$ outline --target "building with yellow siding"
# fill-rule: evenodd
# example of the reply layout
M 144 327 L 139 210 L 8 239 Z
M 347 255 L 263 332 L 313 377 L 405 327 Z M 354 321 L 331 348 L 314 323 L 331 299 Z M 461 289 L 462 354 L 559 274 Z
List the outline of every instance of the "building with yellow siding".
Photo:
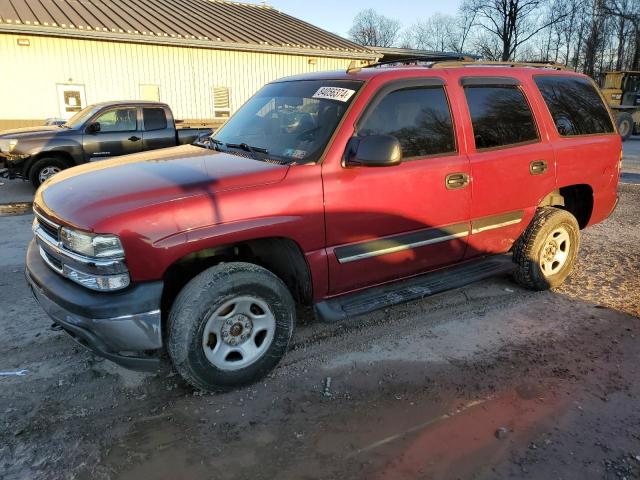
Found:
M 190 123 L 220 124 L 265 83 L 280 77 L 312 71 L 344 69 L 354 60 L 363 64 L 375 60 L 378 55 L 368 49 L 267 6 L 216 0 L 0 0 L 0 129 L 42 124 L 47 118 L 68 118 L 88 104 L 113 100 L 158 100 L 170 104 L 176 117 Z

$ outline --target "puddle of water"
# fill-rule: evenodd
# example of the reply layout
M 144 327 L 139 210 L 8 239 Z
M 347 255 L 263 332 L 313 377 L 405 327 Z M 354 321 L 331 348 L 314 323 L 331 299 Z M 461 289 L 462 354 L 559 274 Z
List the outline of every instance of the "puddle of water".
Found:
M 32 213 L 32 208 L 33 206 L 32 202 L 15 202 L 17 203 L 0 204 L 0 216 L 9 216 L 24 215 Z

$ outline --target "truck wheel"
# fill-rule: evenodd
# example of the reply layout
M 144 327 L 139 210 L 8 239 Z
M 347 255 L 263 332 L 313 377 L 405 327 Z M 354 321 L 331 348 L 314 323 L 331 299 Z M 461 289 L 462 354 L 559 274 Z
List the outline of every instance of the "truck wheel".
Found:
M 616 116 L 616 122 L 618 133 L 620 134 L 622 141 L 626 140 L 630 137 L 633 132 L 634 128 L 634 121 L 632 116 L 628 113 L 621 113 Z
M 513 258 L 518 267 L 514 275 L 516 281 L 525 287 L 535 290 L 544 290 L 561 285 L 570 273 L 576 258 L 579 247 L 580 235 L 579 228 L 576 218 L 569 212 L 557 208 L 545 207 L 539 209 L 531 223 L 514 245 Z
M 67 167 L 66 163 L 58 158 L 50 157 L 45 157 L 36 161 L 29 170 L 29 179 L 34 187 L 37 188 L 46 180 Z
M 286 352 L 294 331 L 295 319 L 295 304 L 290 292 L 281 280 L 268 270 L 253 264 L 237 262 L 217 265 L 206 270 L 191 280 L 178 295 L 170 312 L 168 322 L 168 352 L 176 370 L 191 385 L 201 390 L 219 391 L 251 383 L 263 377 L 274 368 Z

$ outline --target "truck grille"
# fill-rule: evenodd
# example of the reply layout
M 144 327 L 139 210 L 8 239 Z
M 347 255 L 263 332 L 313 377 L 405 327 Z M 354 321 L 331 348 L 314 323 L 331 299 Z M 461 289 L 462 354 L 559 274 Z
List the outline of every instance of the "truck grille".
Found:
M 60 227 L 54 223 L 38 214 L 36 214 L 36 217 L 38 224 L 42 230 L 56 242 L 60 242 Z

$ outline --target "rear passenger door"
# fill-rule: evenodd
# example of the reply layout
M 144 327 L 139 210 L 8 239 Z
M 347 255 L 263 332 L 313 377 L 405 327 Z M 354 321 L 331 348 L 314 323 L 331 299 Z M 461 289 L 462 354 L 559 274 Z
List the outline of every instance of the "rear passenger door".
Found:
M 323 180 L 325 199 L 325 219 L 331 293 L 338 293 L 404 277 L 460 261 L 464 255 L 470 203 L 469 170 L 466 156 L 457 150 L 456 131 L 443 81 L 437 78 L 388 83 L 375 93 L 355 126 L 355 141 L 362 136 L 383 134 L 395 136 L 401 144 L 403 156 L 402 164 L 384 168 L 323 164 Z M 447 178 L 451 175 L 456 176 L 448 186 Z
M 555 165 L 553 151 L 542 122 L 535 121 L 540 117 L 538 105 L 532 103 L 518 79 L 507 77 L 463 77 L 460 82 L 468 108 L 472 143 L 469 154 L 472 177 L 471 233 L 466 254 L 467 258 L 487 254 L 507 252 L 531 219 L 539 202 L 555 188 Z
M 151 107 L 142 107 L 143 116 L 143 150 L 151 150 L 175 146 L 177 142 L 175 126 L 168 120 L 165 108 L 158 106 Z

